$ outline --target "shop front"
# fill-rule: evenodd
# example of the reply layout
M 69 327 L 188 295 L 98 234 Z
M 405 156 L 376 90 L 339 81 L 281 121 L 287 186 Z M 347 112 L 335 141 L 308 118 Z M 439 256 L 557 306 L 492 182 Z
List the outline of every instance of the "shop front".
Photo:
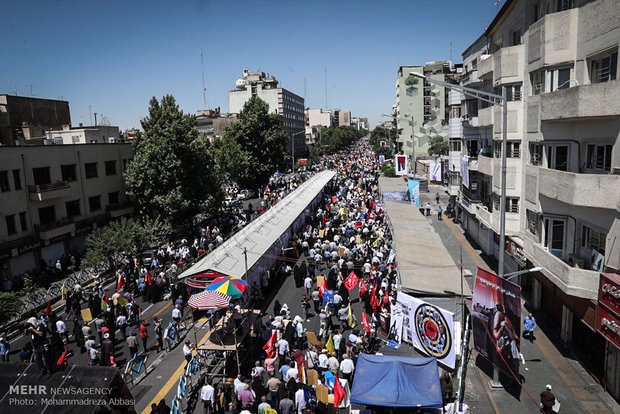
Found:
M 599 286 L 599 296 L 596 321 L 596 330 L 605 340 L 605 354 L 603 380 L 603 384 L 609 394 L 613 396 L 617 401 L 620 400 L 620 275 L 614 274 L 601 274 Z

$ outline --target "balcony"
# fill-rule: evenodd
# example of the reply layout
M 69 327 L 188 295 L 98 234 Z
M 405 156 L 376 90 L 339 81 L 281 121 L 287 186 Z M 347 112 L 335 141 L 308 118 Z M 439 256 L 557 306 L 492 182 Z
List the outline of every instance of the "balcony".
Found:
M 553 255 L 542 246 L 526 239 L 525 242 L 525 253 L 531 258 L 533 263 L 543 268 L 542 273 L 565 293 L 569 295 L 587 299 L 591 299 L 596 300 L 598 295 L 600 272 L 582 269 L 576 267 L 572 267 L 559 258 Z
M 466 115 L 462 117 L 462 123 L 463 127 L 475 128 L 479 126 L 479 121 L 478 116 L 472 116 Z
M 544 196 L 568 204 L 577 206 L 599 208 L 611 209 L 615 210 L 620 200 L 620 176 L 607 174 L 588 174 L 567 172 L 539 167 L 539 175 L 538 179 L 539 187 L 539 193 Z
M 560 12 L 548 14 L 530 26 L 529 30 L 528 45 L 528 71 L 537 70 L 541 68 L 574 61 L 576 57 L 576 52 L 578 35 L 577 31 L 578 23 L 578 8 L 574 8 Z
M 493 125 L 494 117 L 494 108 L 493 106 L 489 106 L 489 107 L 481 109 L 479 109 L 478 116 L 478 126 L 482 127 L 485 126 L 491 126 Z
M 468 162 L 468 169 L 471 171 L 478 171 L 478 159 L 476 158 L 470 158 Z
M 133 207 L 129 204 L 125 203 L 123 204 L 111 204 L 106 207 L 106 211 L 110 214 L 110 218 L 115 218 L 123 216 L 132 214 L 133 212 Z
M 465 95 L 462 92 L 454 90 L 449 90 L 448 93 L 448 105 L 451 106 L 457 105 L 461 106 L 461 101 L 465 99 Z
M 65 181 L 59 181 L 59 182 L 47 184 L 35 185 L 29 185 L 28 188 L 30 195 L 30 201 L 43 201 L 69 196 L 70 194 L 70 186 L 69 182 Z
M 489 176 L 493 176 L 493 159 L 492 157 L 484 156 L 480 156 L 482 155 L 478 156 L 478 172 L 485 175 Z
M 478 75 L 480 79 L 490 78 L 492 76 L 494 69 L 494 60 L 491 55 L 482 55 L 480 58 L 480 62 L 477 69 Z
M 469 87 L 477 85 L 481 83 L 482 82 L 478 74 L 478 69 L 473 69 L 473 70 L 464 75 L 460 80 L 462 86 L 469 86 Z
M 615 116 L 620 116 L 620 81 L 611 81 L 607 82 L 583 85 L 568 88 L 541 95 L 541 121 L 555 120 Z
M 75 229 L 75 225 L 72 218 L 63 218 L 54 222 L 42 225 L 40 224 L 34 226 L 35 231 L 39 232 L 41 240 L 48 240 L 53 238 L 64 234 L 73 232 Z
M 493 76 L 494 85 L 523 81 L 524 77 L 523 63 L 524 45 L 516 45 L 514 46 L 504 47 L 493 54 L 494 65 Z

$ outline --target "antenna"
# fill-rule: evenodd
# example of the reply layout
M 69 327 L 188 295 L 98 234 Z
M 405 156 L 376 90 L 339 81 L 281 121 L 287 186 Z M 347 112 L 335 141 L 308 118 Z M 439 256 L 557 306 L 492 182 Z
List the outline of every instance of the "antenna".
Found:
M 14 92 L 15 96 L 18 96 L 18 92 L 17 87 L 18 86 L 14 85 Z
M 207 109 L 208 109 L 207 102 L 206 91 L 204 73 L 204 66 L 203 55 L 202 50 L 200 54 L 201 59 L 202 77 L 202 86 L 203 98 L 204 108 Z
M 27 85 L 25 86 L 30 88 L 30 96 L 32 97 L 36 96 L 33 93 L 33 89 L 32 85 Z
M 452 66 L 453 50 L 452 41 L 450 41 L 450 63 Z
M 93 125 L 92 112 L 92 105 L 89 105 L 90 122 L 90 125 Z
M 327 111 L 328 107 L 328 103 L 327 86 L 327 73 L 326 68 L 324 68 L 325 80 L 325 108 Z

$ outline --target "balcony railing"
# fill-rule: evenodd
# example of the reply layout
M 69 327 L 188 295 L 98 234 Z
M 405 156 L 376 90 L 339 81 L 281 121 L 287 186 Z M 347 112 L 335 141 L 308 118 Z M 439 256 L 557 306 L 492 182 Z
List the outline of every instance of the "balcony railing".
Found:
M 28 188 L 30 193 L 39 193 L 51 191 L 68 188 L 70 187 L 69 181 L 58 181 L 60 182 L 45 184 L 33 185 L 29 185 Z
M 44 224 L 39 224 L 34 226 L 36 232 L 44 232 L 57 228 L 73 223 L 73 219 L 71 218 L 66 217 L 59 220 L 50 223 Z

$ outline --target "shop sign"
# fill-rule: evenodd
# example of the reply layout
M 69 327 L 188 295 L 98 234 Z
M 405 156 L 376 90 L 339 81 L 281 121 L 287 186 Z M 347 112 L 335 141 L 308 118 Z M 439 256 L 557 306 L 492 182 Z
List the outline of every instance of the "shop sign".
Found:
M 36 243 L 27 244 L 19 248 L 15 248 L 11 250 L 11 256 L 14 257 L 18 256 L 22 254 L 33 250 L 40 247 L 42 243 L 38 242 L 34 242 Z
M 607 309 L 620 317 L 620 275 L 605 274 L 601 274 L 599 289 L 599 306 L 605 306 Z
M 597 314 L 597 329 L 606 339 L 620 348 L 620 318 L 607 310 L 604 306 L 599 306 Z

